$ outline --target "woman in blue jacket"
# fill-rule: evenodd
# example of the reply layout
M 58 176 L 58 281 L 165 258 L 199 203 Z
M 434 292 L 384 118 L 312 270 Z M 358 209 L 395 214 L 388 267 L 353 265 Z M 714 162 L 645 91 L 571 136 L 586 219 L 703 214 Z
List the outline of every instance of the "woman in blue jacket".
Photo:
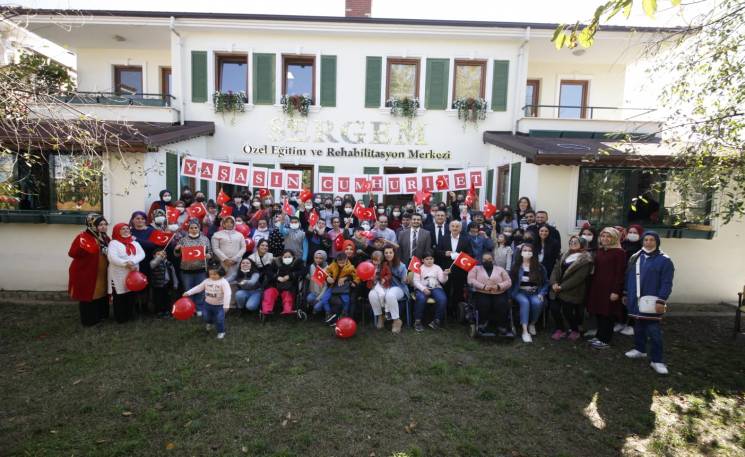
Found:
M 667 374 L 668 370 L 663 361 L 663 351 L 662 334 L 660 322 L 667 309 L 666 302 L 672 291 L 674 272 L 674 266 L 670 258 L 659 249 L 660 243 L 659 235 L 652 231 L 646 231 L 642 239 L 642 249 L 631 257 L 627 266 L 624 298 L 630 317 L 636 318 L 635 331 L 635 348 L 627 352 L 626 356 L 633 359 L 647 357 L 646 349 L 649 340 L 650 347 L 651 367 L 659 374 Z M 644 309 L 651 305 L 654 309 Z M 644 304 L 649 301 L 649 305 Z
M 534 253 L 534 248 L 532 244 L 526 243 L 521 246 L 512 267 L 511 272 L 512 287 L 511 292 L 512 296 L 519 305 L 520 315 L 520 322 L 522 326 L 522 338 L 525 343 L 532 343 L 532 338 L 536 333 L 535 324 L 541 313 L 549 286 L 547 272 Z

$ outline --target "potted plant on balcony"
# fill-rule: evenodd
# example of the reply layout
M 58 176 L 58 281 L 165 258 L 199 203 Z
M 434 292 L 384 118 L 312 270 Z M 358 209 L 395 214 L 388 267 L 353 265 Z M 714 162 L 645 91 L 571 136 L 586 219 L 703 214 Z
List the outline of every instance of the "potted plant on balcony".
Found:
M 283 108 L 283 112 L 289 116 L 293 116 L 296 112 L 303 116 L 307 116 L 309 112 L 309 109 L 312 103 L 312 99 L 308 95 L 302 94 L 295 95 L 282 95 L 280 102 Z
M 216 113 L 237 112 L 245 112 L 246 95 L 244 91 L 235 92 L 231 91 L 225 92 L 215 91 L 213 95 L 214 108 Z
M 469 123 L 472 123 L 475 127 L 480 120 L 484 120 L 486 116 L 487 102 L 484 98 L 464 97 L 460 97 L 454 101 L 453 106 L 457 111 L 458 118 L 464 122 L 463 127 L 466 128 Z
M 386 105 L 390 107 L 391 113 L 392 115 L 402 117 L 412 118 L 417 115 L 417 111 L 420 105 L 418 98 L 414 97 L 405 97 L 401 98 L 397 97 L 388 98 Z

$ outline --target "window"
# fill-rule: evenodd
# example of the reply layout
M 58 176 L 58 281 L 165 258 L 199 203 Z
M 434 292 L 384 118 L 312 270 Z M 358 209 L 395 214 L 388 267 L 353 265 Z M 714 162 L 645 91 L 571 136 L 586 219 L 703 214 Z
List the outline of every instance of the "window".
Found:
M 283 84 L 282 89 L 284 95 L 302 95 L 313 99 L 315 92 L 315 57 L 305 57 L 285 56 L 283 59 Z
M 240 92 L 247 93 L 248 85 L 248 64 L 246 55 L 217 55 L 217 90 L 222 93 L 226 93 L 231 92 L 236 93 Z
M 527 117 L 537 117 L 538 115 L 539 96 L 540 90 L 540 80 L 527 80 L 525 98 L 525 111 L 524 115 Z
M 559 115 L 560 118 L 585 118 L 586 114 L 588 91 L 588 81 L 564 80 L 560 84 Z
M 86 157 L 63 155 L 53 155 L 54 174 L 52 182 L 52 191 L 55 197 L 53 209 L 60 211 L 67 211 L 102 212 L 102 178 L 101 174 L 95 174 L 86 182 L 81 182 L 79 171 L 82 167 L 101 170 L 100 161 Z
M 387 75 L 386 100 L 393 98 L 401 99 L 419 97 L 420 61 L 417 59 L 387 59 Z
M 453 100 L 460 98 L 485 98 L 485 85 L 486 65 L 486 61 L 455 60 L 453 88 Z
M 509 183 L 510 165 L 505 165 L 497 168 L 497 192 L 496 205 L 500 210 L 509 204 L 508 196 L 509 192 Z
M 703 193 L 693 197 L 693 204 L 681 211 L 679 203 L 681 198 L 669 182 L 670 170 L 642 169 L 582 168 L 580 171 L 577 210 L 577 221 L 589 221 L 597 227 L 638 223 L 644 226 L 657 225 L 670 226 L 682 222 L 708 223 L 707 217 L 710 206 L 710 195 Z
M 143 82 L 142 67 L 138 66 L 114 66 L 114 90 L 117 95 L 128 95 L 143 94 Z
M 170 105 L 170 98 L 172 87 L 172 72 L 170 67 L 161 67 L 160 71 L 161 81 L 161 94 L 166 105 Z

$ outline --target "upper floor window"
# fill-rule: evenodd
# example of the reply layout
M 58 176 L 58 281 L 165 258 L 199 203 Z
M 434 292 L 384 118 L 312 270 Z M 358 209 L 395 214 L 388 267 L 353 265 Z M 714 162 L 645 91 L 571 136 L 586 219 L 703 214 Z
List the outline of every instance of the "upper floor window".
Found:
M 118 95 L 128 95 L 143 94 L 143 74 L 141 66 L 114 66 L 114 92 Z
M 420 65 L 420 59 L 401 59 L 389 58 L 387 61 L 387 77 L 386 100 L 393 98 L 399 99 L 419 97 L 419 91 Z
M 560 85 L 559 110 L 559 118 L 586 118 L 588 92 L 588 81 L 584 80 L 562 80 Z
M 525 111 L 524 115 L 527 117 L 537 117 L 538 115 L 539 96 L 540 88 L 540 81 L 535 79 L 531 80 L 528 80 L 526 85 L 525 102 Z
M 486 61 L 459 60 L 455 60 L 453 88 L 453 101 L 462 98 L 484 98 L 485 94 Z
M 240 92 L 247 93 L 248 85 L 248 64 L 246 55 L 217 55 L 217 90 L 222 93 L 233 92 L 235 93 Z
M 301 95 L 312 98 L 314 97 L 316 84 L 315 77 L 315 58 L 302 56 L 283 56 L 283 94 L 288 95 Z

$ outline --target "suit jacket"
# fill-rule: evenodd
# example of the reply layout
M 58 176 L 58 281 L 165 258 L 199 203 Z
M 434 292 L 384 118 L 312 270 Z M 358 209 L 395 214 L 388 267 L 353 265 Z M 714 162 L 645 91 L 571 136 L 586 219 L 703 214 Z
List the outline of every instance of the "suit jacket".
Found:
M 413 255 L 421 259 L 427 254 L 431 254 L 433 252 L 430 232 L 420 226 L 418 232 L 417 243 L 414 248 Z M 400 252 L 400 260 L 407 265 L 412 257 L 411 252 L 411 235 L 412 229 L 410 228 L 401 231 L 398 235 L 398 241 Z
M 436 232 L 438 227 L 434 224 L 431 225 L 425 228 L 430 231 L 431 235 L 430 237 L 431 239 L 433 251 L 437 249 L 438 241 Z M 443 238 L 449 238 L 450 236 L 449 226 L 447 220 L 443 225 Z
M 445 237 L 441 238 L 435 252 L 435 258 L 437 263 L 444 270 L 451 266 L 453 259 L 445 254 L 448 251 L 452 251 L 451 240 L 451 236 L 448 232 Z M 464 252 L 471 256 L 472 254 L 471 244 L 467 236 L 462 233 L 461 232 L 455 252 Z

